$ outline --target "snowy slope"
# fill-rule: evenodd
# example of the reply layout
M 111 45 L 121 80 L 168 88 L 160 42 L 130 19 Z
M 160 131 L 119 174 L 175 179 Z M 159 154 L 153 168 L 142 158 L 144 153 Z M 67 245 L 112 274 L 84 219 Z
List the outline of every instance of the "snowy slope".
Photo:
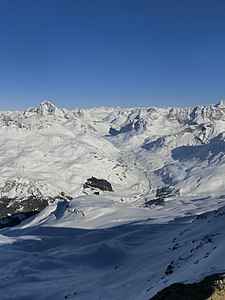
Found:
M 42 211 L 14 227 L 2 229 L 0 233 L 1 270 L 0 277 L 0 285 L 5 294 L 0 299 L 127 299 L 148 300 L 159 291 L 175 282 L 193 282 L 215 273 L 225 273 L 225 267 L 223 259 L 224 247 L 224 218 L 225 196 L 224 178 L 225 170 L 225 100 L 216 105 L 191 108 L 133 108 L 129 109 L 111 108 L 76 109 L 71 111 L 58 108 L 46 100 L 36 108 L 30 108 L 23 112 L 0 112 L 0 146 L 1 162 L 0 175 L 0 208 L 3 225 L 11 215 L 25 212 Z M 90 178 L 106 180 L 112 187 L 113 191 L 85 187 Z
M 88 204 L 85 197 L 73 200 L 70 204 L 65 203 L 49 206 L 39 214 L 15 227 L 1 231 L 0 242 L 0 259 L 1 265 L 0 286 L 5 295 L 2 299 L 68 299 L 112 299 L 133 299 L 140 300 L 149 299 L 160 290 L 175 282 L 193 282 L 213 273 L 225 273 L 224 253 L 225 249 L 224 217 L 225 213 L 224 207 L 214 212 L 209 212 L 194 219 L 189 216 L 177 218 L 163 223 L 160 218 L 156 219 L 153 211 L 113 202 L 109 199 L 99 198 L 94 196 L 90 196 Z M 169 219 L 170 212 L 166 211 Z

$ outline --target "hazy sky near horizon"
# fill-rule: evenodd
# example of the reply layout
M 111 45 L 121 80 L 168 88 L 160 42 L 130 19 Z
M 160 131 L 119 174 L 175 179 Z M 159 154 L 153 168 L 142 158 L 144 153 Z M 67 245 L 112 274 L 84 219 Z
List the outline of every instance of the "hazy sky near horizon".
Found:
M 37 106 L 42 100 L 48 100 L 60 107 L 73 108 L 77 107 L 110 106 L 132 107 L 137 106 L 193 106 L 219 102 L 220 99 L 225 99 L 225 0 L 219 0 L 31 0 L 0 0 L 0 109 L 24 109 L 31 106 Z

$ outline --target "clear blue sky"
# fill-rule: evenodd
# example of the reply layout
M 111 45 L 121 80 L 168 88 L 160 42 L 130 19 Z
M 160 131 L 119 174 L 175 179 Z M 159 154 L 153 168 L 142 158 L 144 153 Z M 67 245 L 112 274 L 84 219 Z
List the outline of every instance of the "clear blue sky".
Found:
M 42 101 L 46 99 L 61 107 L 119 106 L 123 107 L 142 106 L 188 106 L 215 103 L 225 98 L 225 0 L 57 0 L 0 0 L 0 109 L 24 109 L 31 106 L 36 106 Z

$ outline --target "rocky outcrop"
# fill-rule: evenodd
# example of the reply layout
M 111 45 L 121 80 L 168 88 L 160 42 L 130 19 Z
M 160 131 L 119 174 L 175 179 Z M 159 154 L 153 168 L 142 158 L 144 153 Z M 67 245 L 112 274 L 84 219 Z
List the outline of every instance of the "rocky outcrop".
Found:
M 147 200 L 145 201 L 144 206 L 144 207 L 148 207 L 154 204 L 155 205 L 160 205 L 164 204 L 164 199 L 166 198 L 178 196 L 180 194 L 179 189 L 175 189 L 174 187 L 170 186 L 162 186 L 164 187 L 157 188 L 156 194 L 156 198 L 155 199 Z
M 15 199 L 4 197 L 0 199 L 0 228 L 8 227 L 10 226 L 14 226 L 18 224 L 23 220 L 39 212 L 49 205 L 49 203 L 47 199 L 32 197 L 30 197 L 26 199 L 21 199 L 13 198 Z
M 29 211 L 31 212 L 27 212 L 17 213 L 12 215 L 8 215 L 8 216 L 1 219 L 0 220 L 0 229 L 7 227 L 10 227 L 15 226 L 19 224 L 24 220 L 38 213 L 40 211 Z
M 100 179 L 93 177 L 92 177 L 88 179 L 87 180 L 83 186 L 84 190 L 84 192 L 90 190 L 96 194 L 100 193 L 98 192 L 101 191 L 106 191 L 113 192 L 112 186 L 111 185 L 108 181 L 104 179 Z
M 196 283 L 189 284 L 179 283 L 175 283 L 159 292 L 153 297 L 148 300 L 207 300 L 220 300 L 225 299 L 225 280 L 224 275 L 218 274 L 214 274 L 216 275 L 209 276 L 205 278 L 201 281 Z
M 48 207 L 48 199 L 38 198 L 34 197 L 30 197 L 26 199 L 21 199 L 13 198 L 15 199 L 9 198 L 1 198 L 0 201 L 0 219 L 4 218 L 5 217 L 19 213 L 22 213 L 34 211 L 39 211 L 43 210 L 47 205 Z
M 159 199 L 171 197 L 179 195 L 179 190 L 178 190 L 171 186 L 165 186 L 158 188 L 156 192 L 156 198 Z
M 68 203 L 73 197 L 68 196 L 62 191 L 61 194 L 57 196 L 53 197 L 38 197 L 32 196 L 25 198 L 21 199 L 15 198 L 10 198 L 4 197 L 0 198 L 0 229 L 6 227 L 14 226 L 19 224 L 23 220 L 32 216 L 41 211 L 45 208 L 50 204 L 56 202 L 61 203 L 59 202 L 64 202 Z

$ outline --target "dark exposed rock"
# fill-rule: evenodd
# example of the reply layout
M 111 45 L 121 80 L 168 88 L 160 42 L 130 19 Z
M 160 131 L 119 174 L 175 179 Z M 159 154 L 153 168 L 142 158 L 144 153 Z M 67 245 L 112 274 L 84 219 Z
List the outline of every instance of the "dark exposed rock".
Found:
M 152 205 L 164 205 L 164 199 L 160 198 L 155 198 L 157 199 L 146 200 L 144 204 L 144 207 L 150 207 Z
M 0 199 L 0 228 L 8 227 L 10 226 L 14 226 L 18 224 L 23 220 L 41 211 L 46 207 L 47 207 L 49 203 L 47 199 L 38 198 L 34 197 L 31 196 L 26 199 L 21 199 L 13 198 L 15 199 L 4 197 Z
M 189 284 L 179 283 L 172 284 L 171 286 L 167 287 L 148 300 L 193 300 L 214 299 L 224 299 L 225 293 L 225 281 L 223 276 L 219 274 L 214 274 L 216 275 L 209 276 L 205 278 L 201 281 L 196 283 Z
M 173 260 L 167 267 L 165 273 L 166 276 L 171 274 L 175 271 L 174 270 L 173 262 L 174 264 Z
M 165 187 L 158 188 L 156 192 L 156 198 L 164 198 L 171 197 L 179 195 L 179 190 L 175 189 L 174 187 L 168 186 L 163 186 Z
M 24 220 L 40 212 L 38 211 L 29 211 L 31 212 L 17 213 L 12 215 L 8 215 L 8 216 L 1 219 L 0 220 L 0 229 L 7 227 L 10 227 L 15 226 L 19 224 Z
M 0 199 L 0 217 L 1 219 L 8 216 L 9 215 L 13 215 L 19 213 L 24 213 L 34 211 L 39 211 L 43 210 L 47 205 L 48 207 L 48 200 L 46 199 L 34 197 L 31 196 L 26 199 L 22 199 L 22 200 L 15 198 L 9 198 L 5 197 Z
M 14 226 L 19 224 L 23 220 L 32 216 L 46 208 L 50 203 L 54 203 L 57 199 L 57 201 L 63 201 L 68 203 L 73 197 L 67 196 L 63 191 L 59 196 L 53 197 L 39 197 L 31 196 L 25 199 L 14 198 L 10 198 L 4 197 L 0 198 L 0 229 L 6 227 Z
M 66 192 L 61 192 L 58 198 L 60 198 L 68 200 L 68 201 L 73 199 L 74 198 L 68 195 L 64 193 Z
M 159 188 L 158 188 L 156 192 L 156 197 L 157 198 L 148 200 L 146 198 L 144 205 L 145 207 L 149 207 L 154 204 L 155 205 L 164 205 L 164 199 L 166 198 L 173 197 L 179 195 L 179 190 L 174 188 L 175 187 L 168 186 L 164 186 Z
M 89 189 L 93 190 L 98 189 L 102 191 L 108 191 L 113 192 L 112 186 L 111 185 L 107 180 L 103 179 L 98 179 L 94 177 L 92 177 L 88 179 L 87 180 L 84 185 L 83 184 L 84 189 Z M 97 192 L 99 191 L 94 191 Z

